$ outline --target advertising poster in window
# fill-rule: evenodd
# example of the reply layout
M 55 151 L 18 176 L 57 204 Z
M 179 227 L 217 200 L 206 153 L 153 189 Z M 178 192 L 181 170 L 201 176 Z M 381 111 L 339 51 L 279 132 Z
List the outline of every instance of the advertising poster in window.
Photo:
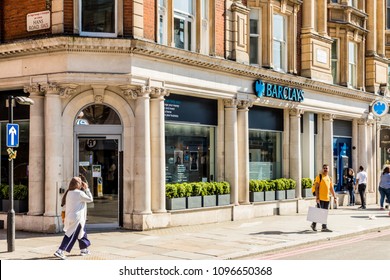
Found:
M 194 152 L 190 152 L 190 171 L 198 171 L 198 157 L 199 159 L 198 155 L 198 152 L 196 151 Z

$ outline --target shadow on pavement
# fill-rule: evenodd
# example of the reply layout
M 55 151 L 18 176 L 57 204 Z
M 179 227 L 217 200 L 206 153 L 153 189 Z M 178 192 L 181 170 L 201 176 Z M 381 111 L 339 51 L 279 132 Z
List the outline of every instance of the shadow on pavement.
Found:
M 317 233 L 311 230 L 305 230 L 303 231 L 289 231 L 291 232 L 285 231 L 287 232 L 281 231 L 266 231 L 254 233 L 249 234 L 252 235 L 275 235 L 292 234 L 313 234 Z

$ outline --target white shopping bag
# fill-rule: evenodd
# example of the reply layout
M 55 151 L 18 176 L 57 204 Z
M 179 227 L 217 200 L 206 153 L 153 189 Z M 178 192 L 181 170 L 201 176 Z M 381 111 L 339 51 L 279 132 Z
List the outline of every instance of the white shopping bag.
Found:
M 308 210 L 307 219 L 307 221 L 323 224 L 327 224 L 328 210 L 326 209 L 319 208 L 310 206 Z

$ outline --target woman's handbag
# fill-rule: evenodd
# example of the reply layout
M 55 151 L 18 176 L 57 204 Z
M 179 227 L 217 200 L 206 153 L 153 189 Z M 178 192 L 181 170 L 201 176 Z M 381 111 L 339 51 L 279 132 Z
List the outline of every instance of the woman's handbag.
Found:
M 326 209 L 315 207 L 310 206 L 308 210 L 307 219 L 307 221 L 323 224 L 327 224 L 328 210 Z
M 65 211 L 62 211 L 61 214 L 62 221 L 64 224 L 65 216 Z

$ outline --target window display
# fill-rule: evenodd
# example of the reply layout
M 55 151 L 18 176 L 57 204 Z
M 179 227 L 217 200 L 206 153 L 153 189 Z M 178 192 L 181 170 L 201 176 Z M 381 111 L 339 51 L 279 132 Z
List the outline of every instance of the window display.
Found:
M 255 130 L 249 130 L 249 159 L 250 175 L 250 179 L 274 179 L 281 178 L 282 166 L 282 147 L 281 142 L 282 136 L 282 132 L 265 131 Z
M 173 124 L 167 123 L 165 128 L 166 138 L 166 182 L 172 183 L 179 182 L 187 182 L 210 181 L 214 180 L 214 175 L 215 163 L 214 156 L 215 152 L 214 137 L 214 127 L 199 126 L 191 125 Z

